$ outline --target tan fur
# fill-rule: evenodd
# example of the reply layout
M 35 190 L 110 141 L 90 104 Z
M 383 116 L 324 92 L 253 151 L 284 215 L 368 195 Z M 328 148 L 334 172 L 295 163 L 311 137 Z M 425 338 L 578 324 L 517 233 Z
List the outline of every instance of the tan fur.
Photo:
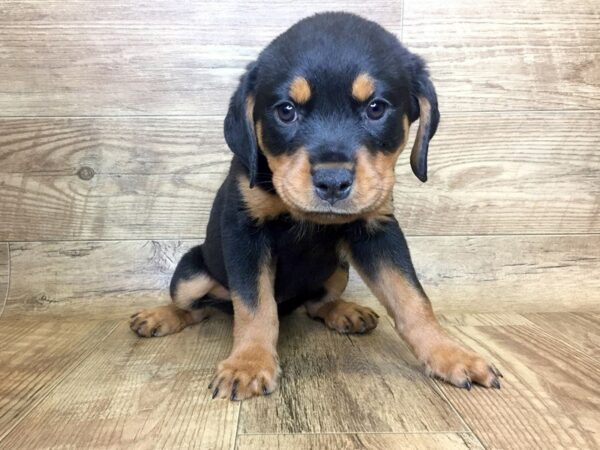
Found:
M 367 284 L 394 320 L 397 331 L 404 338 L 420 361 L 424 363 L 428 373 L 446 380 L 458 386 L 464 386 L 472 380 L 485 386 L 492 386 L 496 378 L 491 367 L 483 358 L 472 352 L 463 348 L 448 337 L 437 321 L 428 298 L 408 281 L 405 275 L 395 268 L 384 265 L 380 267 L 376 280 L 361 274 Z
M 310 100 L 311 96 L 311 89 L 309 84 L 307 80 L 303 77 L 297 76 L 292 82 L 289 89 L 289 96 L 295 103 L 300 104 L 305 104 Z
M 130 328 L 141 337 L 158 337 L 179 332 L 186 327 L 197 323 L 205 319 L 209 315 L 209 311 L 206 309 L 191 311 L 180 309 L 174 303 L 145 310 L 133 315 L 130 321 Z
M 344 163 L 342 162 L 326 162 L 324 163 L 318 163 L 313 165 L 312 169 L 316 171 L 316 170 L 323 169 L 341 169 L 354 170 L 354 164 L 349 162 Z
M 252 188 L 249 187 L 249 179 L 245 176 L 238 177 L 238 185 L 249 215 L 260 223 L 273 219 L 290 211 L 290 210 L 277 194 L 268 192 L 262 189 L 256 187 Z
M 328 328 L 332 329 L 341 333 L 366 333 L 376 328 L 378 321 L 378 315 L 370 308 L 366 307 L 350 302 L 341 299 L 337 299 L 320 305 L 315 311 L 307 309 L 311 317 L 322 319 Z
M 431 117 L 431 106 L 427 98 L 420 96 L 418 99 L 420 109 L 420 113 L 419 124 L 416 137 L 413 146 L 411 153 L 411 163 L 415 164 L 418 159 L 424 137 L 425 129 L 425 125 L 430 123 Z
M 230 298 L 228 290 L 206 274 L 202 274 L 190 279 L 182 279 L 178 280 L 173 299 L 173 301 L 180 309 L 189 309 L 194 301 L 210 293 L 219 298 L 226 299 Z
M 290 214 L 297 219 L 323 224 L 340 224 L 359 219 L 366 219 L 370 227 L 376 227 L 393 213 L 393 203 L 392 192 L 395 181 L 395 167 L 398 157 L 407 143 L 409 127 L 408 117 L 404 114 L 403 119 L 404 136 L 402 142 L 394 152 L 387 154 L 380 152 L 373 155 L 365 148 L 358 151 L 356 162 L 353 166 L 355 171 L 355 185 L 349 198 L 338 203 L 330 210 L 324 209 L 322 201 L 315 196 L 312 182 L 311 167 L 307 151 L 303 147 L 290 154 L 275 155 L 264 145 L 262 122 L 258 120 L 255 127 L 258 145 L 266 157 L 273 176 L 273 183 L 277 193 Z M 256 216 L 267 220 L 274 214 L 281 214 L 285 208 L 277 201 L 270 200 L 263 210 L 256 208 Z
M 367 100 L 371 97 L 375 90 L 375 86 L 374 81 L 368 73 L 362 73 L 357 76 L 353 82 L 352 87 L 352 97 L 358 101 L 363 102 Z
M 305 302 L 305 307 L 308 314 L 311 318 L 318 318 L 323 320 L 326 326 L 341 333 L 365 333 L 370 331 L 377 326 L 378 318 L 377 314 L 371 309 L 367 307 L 363 307 L 354 303 L 345 301 L 340 298 L 347 285 L 349 276 L 348 268 L 338 267 L 328 280 L 324 283 L 324 287 L 326 294 L 318 300 Z
M 253 396 L 272 392 L 276 387 L 280 371 L 276 350 L 279 323 L 273 289 L 274 281 L 272 271 L 269 265 L 264 265 L 257 280 L 258 288 L 258 303 L 256 308 L 248 308 L 239 296 L 234 292 L 232 296 L 234 311 L 234 339 L 233 348 L 229 357 L 218 365 L 216 375 L 211 387 L 215 388 L 214 395 L 223 398 L 230 398 L 239 400 Z
M 254 124 L 254 111 L 255 99 L 253 95 L 248 95 L 246 99 L 246 114 L 248 122 L 253 126 Z

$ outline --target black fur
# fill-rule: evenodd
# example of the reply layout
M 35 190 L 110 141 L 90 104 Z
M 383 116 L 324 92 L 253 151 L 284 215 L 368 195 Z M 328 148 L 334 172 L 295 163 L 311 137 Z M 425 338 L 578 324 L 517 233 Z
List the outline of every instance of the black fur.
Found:
M 373 22 L 345 13 L 325 13 L 302 20 L 272 42 L 248 68 L 231 100 L 224 126 L 227 143 L 235 155 L 228 174 L 215 199 L 204 244 L 191 250 L 179 263 L 172 282 L 172 292 L 180 281 L 204 270 L 224 286 L 238 294 L 248 307 L 256 306 L 258 273 L 263 263 L 275 261 L 275 296 L 281 311 L 288 311 L 308 300 L 319 299 L 324 293 L 323 284 L 343 262 L 338 250 L 341 244 L 347 244 L 355 261 L 368 276 L 374 275 L 381 261 L 397 266 L 420 288 L 403 235 L 396 220 L 383 221 L 380 227 L 367 226 L 367 221 L 360 219 L 337 225 L 321 225 L 296 220 L 287 214 L 262 223 L 251 218 L 240 195 L 239 176 L 245 176 L 255 188 L 274 193 L 269 165 L 257 142 L 253 121 L 260 119 L 264 130 L 264 145 L 274 155 L 291 154 L 301 146 L 309 152 L 311 164 L 334 161 L 352 161 L 358 147 L 365 147 L 371 152 L 391 152 L 399 146 L 404 136 L 402 116 L 407 115 L 411 123 L 419 118 L 418 96 L 427 97 L 431 106 L 431 120 L 413 172 L 423 181 L 427 176 L 427 147 L 437 128 L 439 117 L 436 94 L 423 61 L 403 47 L 394 36 Z M 377 80 L 375 97 L 385 98 L 390 104 L 384 119 L 374 122 L 364 120 L 365 105 L 348 96 L 353 80 L 364 71 Z M 306 104 L 296 106 L 303 119 L 293 124 L 283 124 L 276 116 L 276 104 L 288 99 L 288 84 L 300 74 L 310 81 L 312 96 Z M 193 307 L 216 306 L 231 311 L 231 305 L 206 297 L 195 302 Z M 256 104 L 251 118 L 247 113 L 247 100 L 250 95 Z

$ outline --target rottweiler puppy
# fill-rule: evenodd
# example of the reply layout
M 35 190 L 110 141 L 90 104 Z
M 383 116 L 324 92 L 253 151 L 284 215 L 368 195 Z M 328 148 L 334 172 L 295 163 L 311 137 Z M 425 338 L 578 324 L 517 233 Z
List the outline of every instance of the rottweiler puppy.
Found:
M 420 120 L 410 159 L 413 172 L 422 182 L 427 180 L 427 152 L 439 122 L 437 96 L 423 60 L 403 47 L 396 37 L 375 23 L 348 13 L 322 13 L 302 20 L 271 42 L 249 66 L 230 102 L 224 125 L 225 139 L 234 155 L 227 177 L 217 193 L 208 224 L 205 242 L 186 253 L 178 264 L 170 286 L 172 304 L 139 312 L 131 318 L 131 327 L 140 337 L 167 336 L 204 319 L 210 306 L 234 313 L 234 343 L 230 356 L 219 364 L 212 384 L 213 396 L 235 400 L 271 393 L 276 388 L 280 371 L 277 354 L 278 315 L 304 305 L 309 316 L 342 333 L 365 333 L 375 328 L 379 318 L 373 310 L 342 299 L 351 263 L 394 320 L 397 331 L 404 338 L 428 373 L 468 390 L 474 382 L 486 387 L 500 388 L 498 369 L 476 354 L 451 340 L 440 326 L 413 267 L 406 240 L 394 216 L 393 195 L 396 162 L 407 143 L 410 124 Z

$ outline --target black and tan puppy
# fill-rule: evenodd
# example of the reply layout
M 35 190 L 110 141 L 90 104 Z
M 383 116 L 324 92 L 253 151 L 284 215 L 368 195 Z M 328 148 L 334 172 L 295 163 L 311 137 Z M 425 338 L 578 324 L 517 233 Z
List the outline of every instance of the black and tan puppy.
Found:
M 499 372 L 482 358 L 451 340 L 440 327 L 415 273 L 403 233 L 393 215 L 393 191 L 396 161 L 407 143 L 409 126 L 419 118 L 419 125 L 411 156 L 412 170 L 421 181 L 427 180 L 427 148 L 440 120 L 436 95 L 423 61 L 404 48 L 395 37 L 373 22 L 345 13 L 325 13 L 302 20 L 272 42 L 247 69 L 233 95 L 225 121 L 225 139 L 235 155 L 228 175 L 216 196 L 207 229 L 206 242 L 188 252 L 179 262 L 171 283 L 172 304 L 140 312 L 132 317 L 131 327 L 140 337 L 165 336 L 204 319 L 206 307 L 216 307 L 234 312 L 234 344 L 230 356 L 219 364 L 211 387 L 215 396 L 239 399 L 271 393 L 276 387 L 279 373 L 277 351 L 278 313 L 304 305 L 309 315 L 341 333 L 363 333 L 377 327 L 377 316 L 372 310 L 341 299 L 351 263 L 395 321 L 397 332 L 405 339 L 428 372 L 459 387 L 470 388 L 472 383 L 499 388 Z

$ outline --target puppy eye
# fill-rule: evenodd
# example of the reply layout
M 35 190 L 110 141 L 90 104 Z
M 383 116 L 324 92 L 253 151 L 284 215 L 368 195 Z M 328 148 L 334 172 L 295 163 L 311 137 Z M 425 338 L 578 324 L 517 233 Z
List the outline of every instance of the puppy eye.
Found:
M 366 114 L 369 119 L 374 120 L 378 120 L 382 118 L 385 113 L 387 109 L 387 104 L 383 101 L 379 100 L 375 100 L 370 102 L 366 109 Z
M 277 106 L 276 110 L 278 117 L 282 122 L 287 123 L 291 123 L 297 119 L 297 113 L 294 105 L 288 101 Z

